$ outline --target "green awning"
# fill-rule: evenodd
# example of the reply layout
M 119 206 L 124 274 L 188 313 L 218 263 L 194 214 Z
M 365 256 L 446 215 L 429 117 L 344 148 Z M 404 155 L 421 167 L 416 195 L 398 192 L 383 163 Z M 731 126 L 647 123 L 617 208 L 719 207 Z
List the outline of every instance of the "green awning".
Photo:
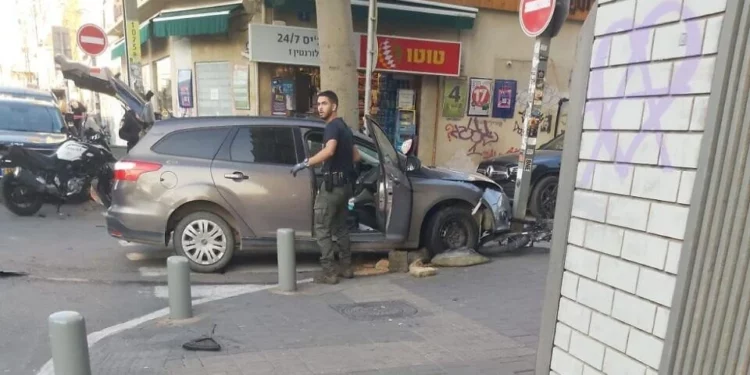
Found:
M 378 0 L 378 24 L 399 25 L 408 24 L 448 28 L 464 30 L 473 28 L 478 9 L 469 7 L 451 5 L 429 0 L 414 1 L 402 0 Z M 300 12 L 315 13 L 315 0 L 265 0 L 265 6 L 288 12 Z M 367 22 L 369 2 L 365 0 L 351 0 L 352 8 L 352 16 L 354 21 Z
M 228 32 L 229 28 L 229 20 L 231 13 L 237 9 L 243 7 L 241 3 L 229 5 L 197 8 L 184 10 L 170 11 L 163 11 L 153 21 L 154 35 L 158 37 L 181 36 L 224 34 Z
M 140 41 L 142 45 L 147 42 L 151 36 L 151 21 L 148 21 L 140 26 Z M 125 55 L 125 47 L 124 38 L 116 42 L 114 47 L 111 52 L 111 59 L 115 59 L 121 57 Z

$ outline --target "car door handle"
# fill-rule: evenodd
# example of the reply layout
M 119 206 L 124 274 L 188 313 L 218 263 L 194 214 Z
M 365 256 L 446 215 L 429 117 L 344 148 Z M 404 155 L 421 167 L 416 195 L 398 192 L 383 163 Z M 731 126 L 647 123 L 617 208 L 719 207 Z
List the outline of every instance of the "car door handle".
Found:
M 246 175 L 241 172 L 235 172 L 230 174 L 226 174 L 223 176 L 227 179 L 238 180 L 244 180 L 249 179 L 249 176 Z

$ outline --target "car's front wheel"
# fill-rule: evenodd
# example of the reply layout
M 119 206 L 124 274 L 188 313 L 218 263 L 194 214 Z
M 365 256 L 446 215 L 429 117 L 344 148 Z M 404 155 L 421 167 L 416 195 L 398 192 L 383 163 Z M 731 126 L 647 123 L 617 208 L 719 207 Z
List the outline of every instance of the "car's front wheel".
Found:
M 218 272 L 227 266 L 233 256 L 235 244 L 235 239 L 232 229 L 224 219 L 214 213 L 203 211 L 199 211 L 186 216 L 181 219 L 175 228 L 173 240 L 175 250 L 177 254 L 185 256 L 189 261 L 191 270 L 202 273 Z
M 557 176 L 547 176 L 540 180 L 533 189 L 530 200 L 530 210 L 533 216 L 540 219 L 550 219 L 554 217 L 559 179 Z
M 453 205 L 440 210 L 430 218 L 426 228 L 425 237 L 425 245 L 432 255 L 436 255 L 451 250 L 466 247 L 473 249 L 477 248 L 478 242 L 479 228 L 471 213 L 471 209 L 467 206 Z

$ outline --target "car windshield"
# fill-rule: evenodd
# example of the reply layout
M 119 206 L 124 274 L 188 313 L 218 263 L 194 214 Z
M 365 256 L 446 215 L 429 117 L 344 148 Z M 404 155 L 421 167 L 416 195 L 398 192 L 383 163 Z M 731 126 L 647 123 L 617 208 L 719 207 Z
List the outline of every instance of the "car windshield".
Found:
M 26 131 L 31 132 L 54 133 L 60 133 L 63 127 L 63 120 L 61 114 L 55 107 L 24 102 L 17 102 L 7 101 L 5 102 L 0 102 L 0 130 Z
M 564 141 L 564 133 L 563 133 L 554 138 L 550 141 L 539 147 L 539 149 L 544 150 L 561 150 L 563 149 Z

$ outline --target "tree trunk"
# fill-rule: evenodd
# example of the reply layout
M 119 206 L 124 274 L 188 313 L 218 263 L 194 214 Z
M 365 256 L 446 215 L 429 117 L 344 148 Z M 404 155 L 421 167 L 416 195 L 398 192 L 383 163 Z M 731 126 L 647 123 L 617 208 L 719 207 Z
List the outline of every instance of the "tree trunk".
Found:
M 339 99 L 338 115 L 344 119 L 348 126 L 354 129 L 359 129 L 358 88 L 357 70 L 354 47 L 354 34 L 350 0 L 316 0 L 317 27 L 318 31 L 320 51 L 321 91 L 330 90 L 334 91 Z

